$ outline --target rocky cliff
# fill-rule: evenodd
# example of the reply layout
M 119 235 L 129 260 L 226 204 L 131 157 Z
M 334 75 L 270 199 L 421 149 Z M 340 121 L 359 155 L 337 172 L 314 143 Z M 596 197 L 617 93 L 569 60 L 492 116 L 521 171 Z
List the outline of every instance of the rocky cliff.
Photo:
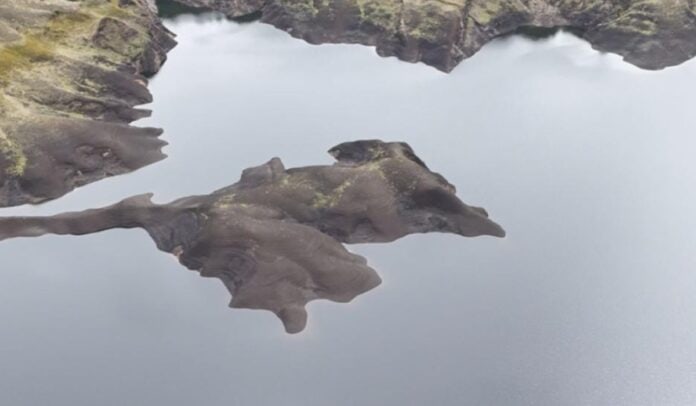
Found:
M 173 37 L 159 21 L 154 4 L 146 0 L 14 0 L 0 3 L 0 207 L 38 202 L 59 197 L 76 187 L 110 176 L 128 172 L 162 159 L 160 130 L 151 128 L 136 128 L 129 125 L 132 121 L 147 116 L 149 112 L 134 107 L 151 101 L 145 76 L 155 74 L 165 60 L 167 51 L 175 45 Z
M 682 63 L 696 55 L 696 0 L 431 0 L 175 0 L 184 4 L 220 11 L 231 17 L 258 14 L 263 21 L 271 24 L 311 43 L 356 43 L 375 46 L 381 56 L 395 56 L 405 61 L 426 63 L 444 71 L 451 71 L 458 63 L 474 54 L 492 39 L 528 27 L 553 28 L 567 28 L 588 41 L 598 50 L 616 53 L 624 57 L 626 61 L 646 69 L 658 69 Z
M 59 197 L 78 186 L 134 170 L 164 158 L 159 129 L 131 127 L 130 123 L 150 113 L 135 106 L 151 101 L 146 77 L 157 72 L 174 43 L 173 36 L 160 22 L 154 0 L 14 0 L 0 4 L 0 207 L 39 202 Z M 696 0 L 624 0 L 610 1 L 588 0 L 175 0 L 184 5 L 223 12 L 230 17 L 259 18 L 311 43 L 342 42 L 374 45 L 381 56 L 394 56 L 413 62 L 421 61 L 448 72 L 492 39 L 521 29 L 558 27 L 571 29 L 598 49 L 622 55 L 627 61 L 647 69 L 657 69 L 681 63 L 696 54 Z

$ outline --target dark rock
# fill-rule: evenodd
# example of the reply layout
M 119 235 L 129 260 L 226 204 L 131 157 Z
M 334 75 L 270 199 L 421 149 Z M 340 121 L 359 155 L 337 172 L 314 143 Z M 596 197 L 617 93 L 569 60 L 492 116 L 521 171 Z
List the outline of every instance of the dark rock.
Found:
M 280 159 L 275 158 L 263 165 L 245 170 L 239 182 L 208 195 L 188 197 L 163 205 L 152 203 L 150 195 L 136 196 L 109 207 L 47 217 L 0 218 L 0 239 L 57 234 L 84 235 L 114 228 L 144 228 L 161 250 L 176 255 L 181 264 L 205 277 L 218 277 L 232 294 L 231 307 L 270 310 L 281 319 L 289 333 L 299 332 L 305 327 L 307 316 L 304 305 L 315 299 L 327 299 L 338 302 L 347 302 L 380 284 L 380 278 L 362 257 L 348 252 L 341 243 L 390 242 L 410 234 L 436 232 L 453 233 L 469 237 L 485 235 L 504 237 L 505 231 L 489 218 L 485 209 L 465 205 L 455 194 L 455 188 L 440 175 L 430 171 L 406 143 L 389 143 L 373 140 L 341 144 L 329 151 L 339 160 L 334 165 L 285 169 Z M 101 160 L 91 158 L 95 151 L 89 149 L 80 163 L 82 167 L 101 168 Z
M 397 0 L 269 0 L 264 2 L 257 0 L 173 0 L 183 4 L 201 6 L 224 13 L 231 17 L 253 12 L 262 13 L 262 21 L 269 23 L 311 43 L 355 43 L 376 46 L 378 54 L 384 56 L 396 56 L 405 61 L 426 63 L 444 71 L 451 71 L 458 63 L 474 54 L 484 45 L 496 37 L 514 32 L 522 27 L 550 28 L 561 27 L 579 33 L 597 49 L 621 55 L 629 62 L 646 69 L 658 69 L 679 64 L 696 55 L 696 2 L 689 0 L 652 1 L 646 0 L 605 1 L 601 0 Z

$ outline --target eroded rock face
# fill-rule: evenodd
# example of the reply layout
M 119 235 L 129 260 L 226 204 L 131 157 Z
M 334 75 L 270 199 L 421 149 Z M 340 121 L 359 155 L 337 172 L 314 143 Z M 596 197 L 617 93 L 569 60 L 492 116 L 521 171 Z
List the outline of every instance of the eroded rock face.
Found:
M 217 10 L 231 17 L 236 17 L 259 12 L 263 21 L 269 23 L 311 43 L 357 43 L 376 46 L 378 53 L 383 56 L 396 56 L 402 60 L 414 62 L 421 61 L 444 71 L 450 71 L 462 60 L 471 56 L 495 37 L 511 33 L 523 27 L 567 27 L 590 42 L 596 49 L 619 54 L 629 62 L 645 69 L 658 69 L 679 64 L 696 55 L 696 0 L 393 0 L 174 0 L 180 3 Z
M 13 0 L 0 3 L 0 207 L 39 202 L 59 197 L 76 187 L 110 176 L 128 172 L 165 158 L 160 149 L 165 143 L 157 139 L 162 130 L 151 128 L 135 128 L 128 124 L 148 115 L 149 111 L 133 107 L 152 101 L 144 75 L 151 75 L 159 70 L 169 50 L 175 45 L 172 34 L 159 22 L 152 0 Z
M 503 237 L 504 230 L 489 218 L 484 209 L 466 205 L 456 197 L 455 188 L 440 175 L 430 171 L 406 143 L 389 143 L 373 140 L 341 144 L 328 151 L 338 160 L 334 165 L 285 169 L 280 159 L 274 158 L 264 165 L 245 170 L 239 182 L 209 195 L 188 197 L 164 205 L 154 204 L 150 195 L 136 196 L 109 207 L 48 217 L 0 218 L 0 239 L 55 234 L 83 235 L 113 228 L 144 228 L 161 250 L 176 255 L 181 264 L 205 277 L 219 278 L 233 295 L 230 307 L 271 310 L 283 321 L 286 331 L 293 334 L 304 329 L 307 317 L 305 306 L 310 300 L 327 299 L 338 302 L 347 302 L 380 284 L 380 278 L 362 257 L 348 252 L 341 243 L 389 242 L 413 233 L 445 232 L 470 237 L 485 235 Z
M 13 0 L 0 3 L 0 207 L 39 202 L 60 197 L 74 188 L 109 176 L 126 173 L 164 158 L 159 129 L 131 127 L 130 123 L 150 113 L 134 107 L 151 101 L 145 77 L 158 71 L 174 43 L 172 36 L 160 22 L 154 0 Z M 696 0 L 624 0 L 618 1 L 576 0 L 175 0 L 181 4 L 220 11 L 231 17 L 255 16 L 311 43 L 344 42 L 374 45 L 381 56 L 393 55 L 407 61 L 422 61 L 447 72 L 492 39 L 525 27 L 568 27 L 589 41 L 595 48 L 620 54 L 628 61 L 644 68 L 656 69 L 681 63 L 696 54 Z

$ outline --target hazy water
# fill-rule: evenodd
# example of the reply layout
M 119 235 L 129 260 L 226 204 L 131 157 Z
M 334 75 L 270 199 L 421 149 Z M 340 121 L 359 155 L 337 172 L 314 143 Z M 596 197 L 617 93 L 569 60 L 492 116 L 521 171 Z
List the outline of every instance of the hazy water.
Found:
M 2 214 L 47 214 L 111 203 L 131 194 L 154 191 L 159 202 L 235 183 L 242 169 L 280 155 L 287 167 L 332 162 L 324 151 L 338 142 L 362 138 L 408 141 L 427 163 L 457 185 L 464 201 L 485 206 L 509 233 L 508 239 L 465 239 L 447 235 L 415 235 L 393 244 L 351 247 L 368 258 L 384 279 L 384 285 L 347 305 L 313 302 L 307 332 L 290 337 L 270 312 L 227 310 L 228 294 L 218 281 L 200 278 L 157 250 L 144 232 L 116 230 L 89 237 L 49 237 L 0 243 L 4 279 L 0 287 L 0 403 L 6 405 L 431 405 L 516 406 L 523 405 L 690 406 L 696 404 L 696 192 L 694 63 L 657 73 L 639 71 L 614 57 L 600 55 L 566 33 L 537 43 L 517 37 L 497 41 L 447 76 L 430 68 L 376 57 L 370 49 L 354 46 L 310 46 L 262 24 L 240 25 L 208 17 L 169 21 L 181 41 L 164 70 L 153 82 L 155 116 L 141 123 L 165 127 L 170 159 L 134 174 L 103 181 L 42 207 L 2 210 Z

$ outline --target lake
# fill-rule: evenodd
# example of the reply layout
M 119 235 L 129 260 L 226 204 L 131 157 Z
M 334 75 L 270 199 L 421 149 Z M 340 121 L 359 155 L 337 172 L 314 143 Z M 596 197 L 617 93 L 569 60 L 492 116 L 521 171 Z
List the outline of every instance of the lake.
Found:
M 43 206 L 2 209 L 2 215 L 43 215 L 109 204 L 135 194 L 153 191 L 158 202 L 210 191 L 237 181 L 242 170 L 279 155 L 287 167 L 332 163 L 326 150 L 343 141 L 375 138 L 408 142 L 432 169 L 445 175 L 466 203 L 483 206 L 509 232 L 506 240 L 433 234 L 412 236 L 390 244 L 349 246 L 378 270 L 385 283 L 347 305 L 321 301 L 310 304 L 308 329 L 297 336 L 286 335 L 280 322 L 269 312 L 227 309 L 229 294 L 218 280 L 203 279 L 157 250 L 144 231 L 116 230 L 87 237 L 45 237 L 0 243 L 4 278 L 0 288 L 0 392 L 7 405 L 312 405 L 683 406 L 696 404 L 696 142 L 694 127 L 696 62 L 658 72 L 647 72 L 592 50 L 587 44 L 565 32 L 537 41 L 517 36 L 499 39 L 448 75 L 427 67 L 377 57 L 371 48 L 347 45 L 312 46 L 261 23 L 236 23 L 208 14 L 166 20 L 180 41 L 161 73 L 151 82 L 154 115 L 137 125 L 164 127 L 169 159 L 132 174 L 101 181 Z

